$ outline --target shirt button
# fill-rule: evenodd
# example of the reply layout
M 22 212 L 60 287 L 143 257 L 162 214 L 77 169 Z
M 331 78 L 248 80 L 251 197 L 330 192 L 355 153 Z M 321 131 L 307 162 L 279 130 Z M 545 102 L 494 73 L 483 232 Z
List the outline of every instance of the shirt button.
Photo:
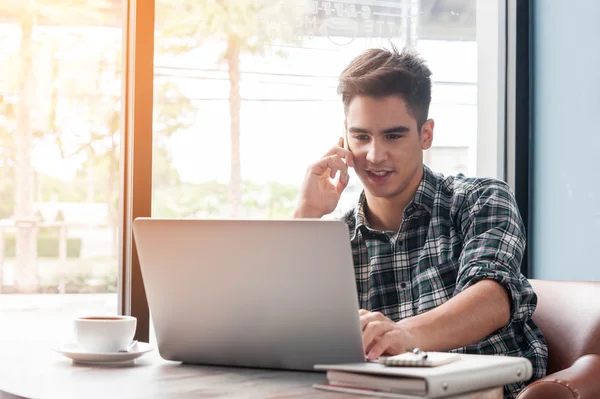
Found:
M 401 288 L 404 289 L 408 286 L 407 285 L 406 282 L 402 282 L 400 285 Z

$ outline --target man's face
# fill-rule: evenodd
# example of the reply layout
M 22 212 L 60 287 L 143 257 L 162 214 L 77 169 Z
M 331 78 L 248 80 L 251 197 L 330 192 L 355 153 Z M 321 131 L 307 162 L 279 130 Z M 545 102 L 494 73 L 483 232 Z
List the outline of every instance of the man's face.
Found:
M 433 121 L 429 120 L 424 124 L 419 135 L 416 118 L 409 113 L 406 103 L 403 99 L 393 96 L 381 98 L 376 98 L 365 96 L 356 96 L 350 103 L 347 110 L 346 118 L 347 140 L 349 149 L 353 154 L 355 162 L 355 171 L 362 182 L 367 193 L 375 197 L 381 197 L 391 199 L 403 193 L 415 178 L 422 167 L 422 150 L 430 148 L 433 136 Z

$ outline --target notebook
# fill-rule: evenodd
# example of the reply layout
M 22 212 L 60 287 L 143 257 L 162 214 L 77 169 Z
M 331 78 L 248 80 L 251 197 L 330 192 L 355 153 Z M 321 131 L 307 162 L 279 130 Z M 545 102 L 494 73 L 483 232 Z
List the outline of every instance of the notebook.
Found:
M 393 356 L 379 358 L 378 362 L 387 366 L 398 367 L 435 367 L 450 363 L 460 359 L 460 355 L 456 353 L 436 352 L 429 352 L 421 354 L 412 352 L 406 352 L 401 354 Z
M 417 366 L 391 367 L 379 362 L 371 362 L 347 364 L 323 365 L 315 365 L 315 369 L 327 371 L 328 384 L 314 384 L 314 388 L 326 390 L 353 390 L 363 395 L 387 396 L 401 398 L 439 398 L 499 387 L 512 383 L 529 380 L 532 375 L 532 365 L 528 359 L 519 357 L 461 354 L 457 354 L 458 358 L 444 364 L 429 367 Z M 434 352 L 429 352 L 428 357 L 433 357 Z M 345 373 L 330 373 L 332 371 Z

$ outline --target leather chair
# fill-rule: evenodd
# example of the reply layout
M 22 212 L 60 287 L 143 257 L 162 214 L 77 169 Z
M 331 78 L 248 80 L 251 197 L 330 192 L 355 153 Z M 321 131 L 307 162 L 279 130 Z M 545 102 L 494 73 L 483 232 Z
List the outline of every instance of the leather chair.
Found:
M 518 395 L 517 399 L 540 399 L 544 398 L 559 399 L 600 399 L 600 282 L 554 281 L 529 279 L 538 297 L 538 304 L 533 318 L 546 338 L 548 345 L 549 359 L 547 376 L 531 383 Z

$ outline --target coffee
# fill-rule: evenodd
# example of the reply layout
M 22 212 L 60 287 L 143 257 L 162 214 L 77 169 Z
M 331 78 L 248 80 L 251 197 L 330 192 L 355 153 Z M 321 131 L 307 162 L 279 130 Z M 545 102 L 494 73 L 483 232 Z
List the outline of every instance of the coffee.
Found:
M 79 319 L 88 320 L 123 320 L 123 318 L 119 317 L 82 317 Z

